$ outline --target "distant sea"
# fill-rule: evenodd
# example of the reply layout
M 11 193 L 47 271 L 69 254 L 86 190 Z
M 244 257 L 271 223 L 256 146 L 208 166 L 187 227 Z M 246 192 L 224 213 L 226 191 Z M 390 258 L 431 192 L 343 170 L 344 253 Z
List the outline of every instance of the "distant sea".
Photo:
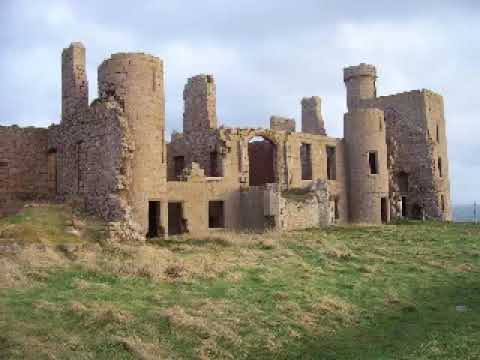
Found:
M 475 205 L 472 204 L 468 205 L 453 205 L 453 221 L 458 222 L 473 222 L 474 220 L 474 206 Z M 477 220 L 480 224 L 480 205 L 478 202 L 477 205 Z

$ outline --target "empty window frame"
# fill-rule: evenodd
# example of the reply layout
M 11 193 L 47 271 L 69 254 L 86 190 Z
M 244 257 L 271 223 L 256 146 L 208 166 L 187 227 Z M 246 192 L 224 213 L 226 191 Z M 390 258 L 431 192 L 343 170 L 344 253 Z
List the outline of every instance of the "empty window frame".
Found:
M 437 143 L 440 143 L 440 133 L 439 126 L 437 123 L 436 128 L 436 139 Z
M 327 179 L 330 180 L 336 180 L 336 147 L 332 146 L 327 146 L 326 148 L 327 162 Z
M 182 175 L 184 169 L 185 163 L 184 156 L 175 156 L 174 159 L 174 174 L 177 179 Z
M 311 148 L 311 144 L 306 144 L 302 143 L 300 147 L 301 172 L 301 179 L 304 180 L 312 180 L 312 163 Z
M 219 177 L 223 176 L 222 171 L 221 157 L 220 157 L 218 152 L 214 151 L 210 152 L 210 163 L 209 176 L 212 177 Z
M 209 201 L 209 228 L 223 228 L 225 227 L 224 218 L 224 202 L 222 201 Z
M 441 194 L 440 197 L 440 201 L 441 211 L 444 212 L 446 207 L 445 204 L 445 198 L 443 194 Z
M 376 151 L 370 151 L 368 154 L 368 158 L 369 164 L 370 174 L 378 174 L 378 152 Z
M 439 157 L 437 162 L 438 172 L 439 177 L 443 177 L 443 174 L 442 161 L 441 157 Z

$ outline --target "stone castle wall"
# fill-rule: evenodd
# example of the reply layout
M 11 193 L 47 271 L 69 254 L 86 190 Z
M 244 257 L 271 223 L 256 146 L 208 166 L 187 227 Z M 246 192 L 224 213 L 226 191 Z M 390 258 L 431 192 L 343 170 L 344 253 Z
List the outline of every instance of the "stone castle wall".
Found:
M 272 116 L 270 129 L 217 127 L 215 82 L 212 75 L 198 75 L 189 79 L 184 90 L 183 134 L 174 133 L 169 144 L 165 143 L 165 102 L 163 63 L 159 58 L 141 53 L 115 53 L 100 65 L 98 72 L 99 98 L 88 104 L 88 81 L 85 69 L 86 53 L 82 43 L 73 43 L 62 52 L 62 121 L 48 129 L 0 127 L 0 213 L 16 206 L 23 200 L 42 198 L 73 201 L 110 222 L 118 238 L 142 239 L 153 232 L 160 235 L 175 231 L 197 233 L 225 228 L 238 230 L 297 229 L 335 223 L 358 222 L 377 223 L 401 216 L 405 209 L 408 217 L 424 216 L 446 220 L 451 219 L 447 148 L 442 97 L 425 90 L 380 97 L 376 93 L 376 70 L 372 65 L 362 64 L 344 69 L 348 111 L 345 115 L 345 139 L 327 137 L 321 112 L 321 99 L 317 96 L 302 98 L 302 132 L 295 132 L 295 120 Z
M 382 197 L 386 208 L 384 212 L 388 213 L 388 190 L 387 149 L 383 111 L 373 108 L 357 108 L 346 113 L 344 124 L 347 153 L 347 161 L 349 172 L 349 186 L 350 220 L 359 223 L 369 223 L 380 224 L 389 220 L 388 215 L 382 220 Z M 375 169 L 372 171 L 372 164 Z
M 407 196 L 407 216 L 420 217 L 421 208 L 426 216 L 447 220 L 451 220 L 450 192 L 449 188 L 447 150 L 445 127 L 445 121 L 443 113 L 443 102 L 440 96 L 429 91 L 417 90 L 364 101 L 361 106 L 373 107 L 382 109 L 385 114 L 386 135 L 388 146 L 390 195 L 392 206 L 393 215 L 399 215 L 401 211 L 401 196 Z M 408 174 L 408 192 L 402 194 L 400 190 L 399 177 L 401 173 Z M 437 165 L 439 155 L 442 159 L 443 177 L 439 176 Z M 442 211 L 439 197 L 443 193 L 446 208 Z M 439 128 L 439 141 L 436 140 L 437 130 L 437 124 Z
M 16 210 L 25 201 L 30 201 L 51 198 L 53 194 L 49 179 L 53 174 L 49 171 L 48 136 L 48 131 L 45 129 L 33 128 L 22 128 L 15 126 L 0 126 L 0 215 Z

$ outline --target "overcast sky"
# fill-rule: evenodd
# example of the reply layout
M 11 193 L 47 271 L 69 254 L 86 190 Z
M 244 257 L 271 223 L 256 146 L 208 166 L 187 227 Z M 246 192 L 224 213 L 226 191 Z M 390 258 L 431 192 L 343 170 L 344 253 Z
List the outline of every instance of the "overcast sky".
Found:
M 319 95 L 323 100 L 323 111 L 328 135 L 342 137 L 343 114 L 346 110 L 342 68 L 364 62 L 376 64 L 378 72 L 378 94 L 383 95 L 409 90 L 427 88 L 443 94 L 445 102 L 453 203 L 480 201 L 480 119 L 477 114 L 479 104 L 480 56 L 480 1 L 404 0 L 400 1 L 244 0 L 196 0 L 128 1 L 114 0 L 42 1 L 0 0 L 0 39 L 2 46 L 0 61 L 0 125 L 45 126 L 59 122 L 61 101 L 60 62 L 61 50 L 74 40 L 83 42 L 87 50 L 87 67 L 91 101 L 97 96 L 96 67 L 113 52 L 138 51 L 151 53 L 165 60 L 167 134 L 181 129 L 183 85 L 188 77 L 200 73 L 213 73 L 217 86 L 217 109 L 220 123 L 229 126 L 267 126 L 272 114 L 294 117 L 300 126 L 300 101 L 303 96 Z

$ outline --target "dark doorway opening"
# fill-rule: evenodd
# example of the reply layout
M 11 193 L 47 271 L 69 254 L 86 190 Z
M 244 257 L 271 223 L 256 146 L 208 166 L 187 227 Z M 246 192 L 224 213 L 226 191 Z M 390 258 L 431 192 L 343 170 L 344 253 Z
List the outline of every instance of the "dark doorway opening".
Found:
M 408 217 L 407 216 L 407 198 L 406 196 L 402 196 L 401 199 L 401 216 L 404 218 Z
M 148 220 L 149 218 L 148 229 L 147 238 L 154 238 L 159 237 L 164 234 L 161 225 L 161 209 L 159 201 L 149 201 L 149 205 Z
M 301 179 L 304 180 L 312 180 L 312 161 L 311 148 L 311 144 L 306 144 L 302 143 L 300 147 L 301 172 Z
M 327 179 L 330 180 L 336 180 L 336 148 L 332 146 L 328 146 L 326 147 L 327 161 Z
M 388 205 L 387 198 L 383 197 L 382 199 L 381 197 L 381 219 L 382 223 L 387 223 L 388 221 Z
M 334 197 L 334 216 L 335 220 L 338 220 L 340 218 L 339 211 L 339 201 L 338 197 Z
M 222 201 L 209 201 L 209 228 L 223 228 L 225 227 L 224 220 L 224 202 Z
M 253 137 L 248 144 L 249 164 L 249 182 L 250 186 L 260 186 L 269 183 L 275 183 L 275 145 L 268 139 L 261 137 Z
M 184 219 L 183 214 L 183 204 L 180 202 L 168 202 L 168 235 L 175 235 L 182 234 L 188 232 L 186 219 Z
M 182 175 L 185 164 L 184 156 L 175 156 L 174 159 L 174 174 L 176 179 L 177 179 Z
M 423 207 L 416 203 L 416 204 L 413 205 L 412 210 L 412 218 L 418 220 L 423 220 Z

